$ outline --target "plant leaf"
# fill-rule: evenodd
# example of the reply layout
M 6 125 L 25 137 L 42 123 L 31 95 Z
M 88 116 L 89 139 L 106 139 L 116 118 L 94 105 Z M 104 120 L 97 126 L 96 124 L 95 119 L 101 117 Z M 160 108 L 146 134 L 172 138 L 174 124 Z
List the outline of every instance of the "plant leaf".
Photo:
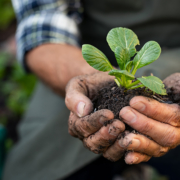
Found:
M 91 66 L 96 69 L 100 71 L 109 71 L 113 69 L 112 65 L 111 64 L 105 55 L 98 49 L 91 45 L 86 44 L 82 46 L 82 53 L 84 58 L 90 66 Z
M 125 66 L 125 65 L 129 60 L 130 62 L 130 56 L 129 52 L 127 48 L 122 49 L 122 48 L 118 46 L 117 48 L 116 46 L 115 52 L 115 56 L 118 64 L 121 70 L 124 70 Z
M 126 64 L 125 69 L 129 72 L 130 72 L 133 66 L 133 61 L 130 61 Z
M 125 28 L 119 27 L 121 28 L 114 28 L 111 30 L 109 32 L 107 36 L 107 41 L 112 51 L 115 52 L 116 47 L 120 46 L 122 50 L 123 49 L 127 48 L 129 52 L 130 56 L 131 57 L 135 55 L 136 51 L 135 46 L 140 44 L 137 36 L 132 30 Z
M 147 87 L 151 90 L 158 94 L 165 95 L 167 95 L 166 90 L 164 87 L 164 85 L 162 81 L 158 78 L 154 76 L 149 76 L 147 77 L 137 78 L 143 85 Z
M 134 59 L 133 61 L 134 65 L 134 69 L 138 69 L 151 63 L 158 59 L 160 55 L 161 51 L 161 49 L 158 43 L 154 41 L 150 41 L 148 42 L 147 42 L 137 54 Z
M 123 74 L 125 76 L 127 80 L 131 80 L 135 78 L 134 75 L 133 75 L 127 71 L 125 70 L 120 70 L 114 69 L 110 71 L 109 74 L 110 75 L 121 78 Z

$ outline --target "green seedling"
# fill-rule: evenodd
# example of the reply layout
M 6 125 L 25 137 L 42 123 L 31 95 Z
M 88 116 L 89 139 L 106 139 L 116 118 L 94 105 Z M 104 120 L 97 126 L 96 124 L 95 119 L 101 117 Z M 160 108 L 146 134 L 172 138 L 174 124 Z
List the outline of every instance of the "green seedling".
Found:
M 82 46 L 82 53 L 84 58 L 87 62 L 91 66 L 96 69 L 104 72 L 109 71 L 109 75 L 115 76 L 115 81 L 117 85 L 125 88 L 126 89 L 133 89 L 137 88 L 146 87 L 153 91 L 155 93 L 163 95 L 167 95 L 163 82 L 159 78 L 152 76 L 142 77 L 135 79 L 135 74 L 138 69 L 150 64 L 159 58 L 161 51 L 161 49 L 158 43 L 154 41 L 150 41 L 145 44 L 138 53 L 136 49 L 136 45 L 139 45 L 139 41 L 137 36 L 132 30 L 125 28 L 119 27 L 121 28 L 115 28 L 110 31 L 107 36 L 107 41 L 111 49 L 114 53 L 119 66 L 120 70 L 113 68 L 107 57 L 98 49 L 92 45 L 86 44 Z

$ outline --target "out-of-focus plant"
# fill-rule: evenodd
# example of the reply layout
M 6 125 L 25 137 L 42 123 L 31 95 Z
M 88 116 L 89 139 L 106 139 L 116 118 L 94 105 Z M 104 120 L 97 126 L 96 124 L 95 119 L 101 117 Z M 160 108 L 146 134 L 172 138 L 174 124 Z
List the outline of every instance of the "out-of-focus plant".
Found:
M 11 2 L 11 0 L 0 0 L 0 16 L 1 14 L 0 21 L 0 29 L 4 29 L 8 27 L 9 26 L 13 19 L 15 19 L 15 15 Z
M 17 117 L 20 117 L 25 110 L 27 105 L 28 100 L 32 92 L 36 82 L 36 78 L 32 75 L 28 74 L 26 74 L 23 70 L 18 64 L 11 56 L 6 53 L 0 53 L 0 111 L 4 111 L 0 116 L 0 123 L 6 125 L 9 116 L 14 116 L 14 119 L 17 119 Z
M 6 126 L 5 130 L 7 133 L 5 139 L 3 140 L 4 144 L 4 147 L 2 145 L 0 149 L 1 152 L 3 147 L 4 148 L 6 153 L 7 152 L 11 149 L 13 145 L 18 139 L 17 130 L 16 132 L 16 127 L 21 117 L 27 106 L 28 100 L 31 94 L 36 83 L 36 79 L 33 75 L 29 74 L 26 74 L 23 70 L 14 59 L 15 58 L 11 55 L 4 52 L 0 52 L 0 125 Z M 3 136 L 2 132 L 0 132 L 0 136 Z M 1 161 L 0 159 L 0 164 L 3 163 L 2 159 Z M 0 169 L 1 171 L 1 166 Z

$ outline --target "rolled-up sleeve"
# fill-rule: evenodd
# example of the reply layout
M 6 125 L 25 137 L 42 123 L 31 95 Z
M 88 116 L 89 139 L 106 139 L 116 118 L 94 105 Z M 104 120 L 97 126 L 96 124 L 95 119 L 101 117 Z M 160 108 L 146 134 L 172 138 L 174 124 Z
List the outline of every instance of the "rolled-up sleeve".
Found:
M 40 45 L 46 43 L 61 43 L 70 44 L 75 46 L 79 46 L 79 35 L 76 21 L 72 16 L 68 16 L 68 5 L 66 0 L 12 0 L 13 5 L 15 10 L 18 21 L 18 26 L 16 35 L 17 47 L 17 57 L 23 67 L 27 70 L 25 62 L 25 56 L 27 52 Z

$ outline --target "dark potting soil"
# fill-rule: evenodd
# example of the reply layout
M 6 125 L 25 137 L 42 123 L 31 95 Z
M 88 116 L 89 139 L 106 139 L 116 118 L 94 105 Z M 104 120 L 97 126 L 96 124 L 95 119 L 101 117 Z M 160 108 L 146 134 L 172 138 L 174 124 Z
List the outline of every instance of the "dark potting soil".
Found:
M 169 95 L 161 95 L 154 93 L 148 89 L 146 88 L 139 88 L 130 90 L 126 90 L 123 88 L 117 86 L 115 82 L 109 82 L 107 86 L 101 89 L 97 95 L 92 101 L 94 105 L 94 112 L 103 109 L 108 109 L 112 111 L 114 113 L 115 119 L 120 119 L 119 117 L 119 113 L 122 108 L 129 105 L 130 100 L 135 96 L 143 96 L 155 99 L 156 100 L 163 103 L 167 103 L 169 104 L 176 103 L 180 105 L 180 94 L 174 94 L 173 92 L 173 88 L 166 88 L 167 90 L 167 94 Z M 126 125 L 126 130 L 132 130 L 130 127 Z M 109 123 L 107 121 L 107 123 L 105 125 Z

